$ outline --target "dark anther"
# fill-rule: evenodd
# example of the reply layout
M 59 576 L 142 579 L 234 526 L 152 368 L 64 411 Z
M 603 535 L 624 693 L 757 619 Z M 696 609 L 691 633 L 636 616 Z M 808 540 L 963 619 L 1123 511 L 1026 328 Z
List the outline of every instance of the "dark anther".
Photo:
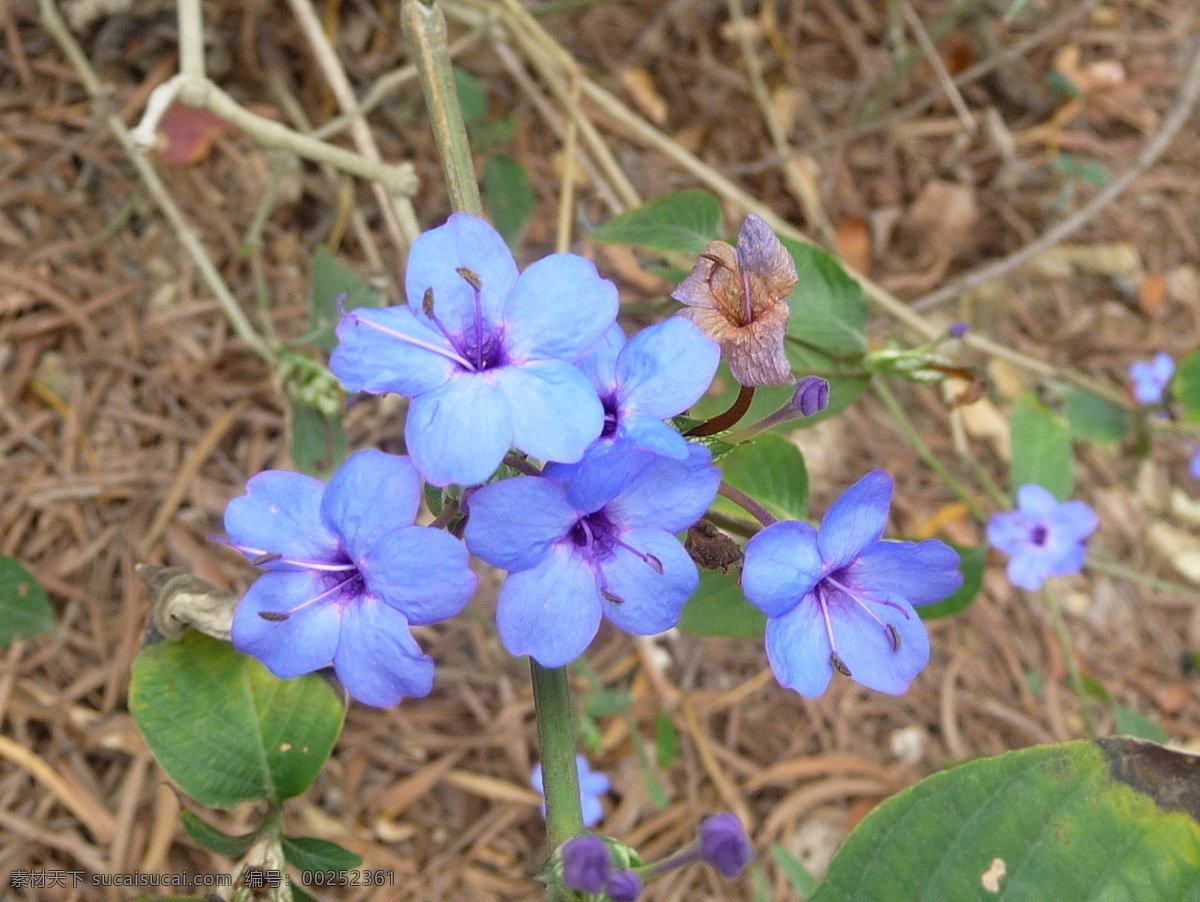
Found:
M 650 554 L 646 554 L 645 557 L 646 562 L 661 576 L 664 572 L 662 561 L 655 556 Z
M 455 271 L 477 291 L 481 291 L 482 285 L 481 277 L 467 267 L 458 267 Z
M 255 566 L 261 566 L 265 564 L 282 558 L 282 554 L 275 552 L 268 552 L 257 556 L 250 561 L 251 564 Z
M 886 629 L 893 648 L 893 651 L 898 652 L 901 646 L 901 640 L 897 628 L 891 623 L 886 624 Z
M 284 612 L 261 611 L 257 614 L 263 619 L 270 622 L 281 622 L 290 618 L 290 613 Z
M 600 591 L 602 596 L 607 600 L 613 603 L 620 605 L 625 604 L 625 599 L 609 591 L 608 589 L 602 588 Z
M 851 671 L 845 663 L 836 652 L 832 652 L 830 656 L 830 663 L 842 676 L 851 677 Z
M 431 317 L 434 315 L 434 293 L 432 288 L 427 288 L 424 293 L 422 300 L 422 310 L 425 315 Z

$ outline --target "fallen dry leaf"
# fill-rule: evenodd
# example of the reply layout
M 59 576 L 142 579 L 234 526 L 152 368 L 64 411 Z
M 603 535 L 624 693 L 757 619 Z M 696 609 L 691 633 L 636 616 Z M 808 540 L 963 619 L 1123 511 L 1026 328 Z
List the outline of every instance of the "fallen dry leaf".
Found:
M 162 143 L 158 150 L 158 159 L 165 165 L 189 165 L 201 161 L 208 155 L 216 138 L 230 128 L 230 124 L 210 111 L 173 103 L 163 115 L 158 128 Z
M 858 217 L 846 217 L 837 224 L 835 237 L 837 250 L 842 259 L 853 268 L 864 274 L 869 274 L 872 262 L 871 241 L 870 231 L 867 222 Z
M 1156 315 L 1160 310 L 1166 297 L 1166 276 L 1161 272 L 1152 272 L 1145 277 L 1138 286 L 1138 301 L 1143 311 L 1150 315 Z
M 649 71 L 641 67 L 626 67 L 620 71 L 619 78 L 621 83 L 641 111 L 655 124 L 661 126 L 665 124 L 667 119 L 668 107 L 666 100 L 658 90 Z

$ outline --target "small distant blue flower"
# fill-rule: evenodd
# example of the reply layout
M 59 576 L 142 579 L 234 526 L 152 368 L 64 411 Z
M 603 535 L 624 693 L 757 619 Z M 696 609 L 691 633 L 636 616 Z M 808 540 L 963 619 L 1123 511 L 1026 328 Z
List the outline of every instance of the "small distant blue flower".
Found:
M 584 826 L 590 827 L 598 823 L 602 816 L 601 798 L 611 789 L 610 779 L 601 772 L 591 770 L 589 763 L 583 755 L 576 755 L 576 762 Z M 534 766 L 530 776 L 530 785 L 537 791 L 544 794 L 543 768 L 540 763 Z M 545 806 L 543 801 L 543 817 L 545 813 Z
M 955 592 L 962 583 L 957 552 L 938 540 L 926 540 L 919 543 L 882 540 L 893 488 L 891 476 L 879 469 L 864 476 L 831 506 L 818 530 L 804 522 L 788 521 L 775 524 L 754 535 L 746 547 L 742 583 L 746 598 L 767 615 L 766 646 L 770 665 L 781 684 L 811 698 L 824 692 L 835 669 L 865 686 L 890 694 L 901 694 L 929 660 L 928 633 L 912 606 L 936 602 Z
M 470 569 L 464 544 L 444 531 L 413 525 L 421 497 L 420 477 L 409 459 L 367 449 L 351 456 L 326 485 L 312 477 L 289 471 L 265 471 L 249 480 L 247 494 L 230 501 L 224 522 L 233 545 L 267 571 L 252 585 L 236 609 L 232 625 L 232 642 L 239 650 L 260 659 L 274 675 L 288 679 L 331 665 L 351 696 L 377 708 L 393 705 L 406 696 L 427 696 L 433 683 L 434 665 L 412 638 L 409 625 L 425 625 L 456 615 L 473 595 L 477 579 Z
M 1007 567 L 1008 577 L 1015 586 L 1030 590 L 1040 589 L 1047 576 L 1077 573 L 1082 567 L 1085 559 L 1087 538 L 1097 529 L 1098 517 L 1088 505 L 1080 501 L 1058 502 L 1050 492 L 1040 485 L 1026 484 L 1017 491 L 1018 508 L 1014 511 L 993 515 L 988 522 L 987 537 L 990 544 L 1012 556 Z
M 1197 448 L 1190 462 L 1190 471 L 1193 478 L 1200 479 L 1200 448 Z
M 1130 375 L 1133 382 L 1133 393 L 1136 400 L 1143 404 L 1156 404 L 1162 400 L 1163 393 L 1175 372 L 1175 363 L 1169 355 L 1161 351 L 1150 361 L 1137 361 L 1130 366 Z
M 699 584 L 696 566 L 674 535 L 691 526 L 710 507 L 721 478 L 707 448 L 689 443 L 687 459 L 682 461 L 637 448 L 589 453 L 579 465 L 548 464 L 541 477 L 518 477 L 489 484 L 470 496 L 464 538 L 472 552 L 486 562 L 509 571 L 499 596 L 496 625 L 505 648 L 514 655 L 530 655 L 545 667 L 563 666 L 578 657 L 593 640 L 603 616 L 631 634 L 654 634 L 676 626 L 684 604 Z
M 485 220 L 454 213 L 445 225 L 420 235 L 411 248 L 406 276 L 407 306 L 356 309 L 345 314 L 337 329 L 339 342 L 329 365 L 348 390 L 411 396 L 405 433 L 408 450 L 421 474 L 435 486 L 481 484 L 493 474 L 511 445 L 541 460 L 577 461 L 601 432 L 605 414 L 594 391 L 575 364 L 599 342 L 616 317 L 618 302 L 616 286 L 599 276 L 592 262 L 573 254 L 555 254 L 534 263 L 520 274 L 503 238 Z
M 720 359 L 720 346 L 689 321 L 676 316 L 641 330 L 627 341 L 620 327 L 613 324 L 598 347 L 578 364 L 595 389 L 603 405 L 605 417 L 599 441 L 605 445 L 619 445 L 627 442 L 680 459 L 687 458 L 687 441 L 663 420 L 680 414 L 700 398 L 711 383 Z

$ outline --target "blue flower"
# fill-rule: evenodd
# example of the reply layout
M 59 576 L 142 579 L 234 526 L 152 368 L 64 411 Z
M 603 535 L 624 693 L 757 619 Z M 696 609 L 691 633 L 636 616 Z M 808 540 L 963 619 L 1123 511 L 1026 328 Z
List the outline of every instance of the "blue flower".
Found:
M 1197 448 L 1190 462 L 1190 473 L 1194 479 L 1200 479 L 1200 448 Z
M 407 305 L 380 309 L 360 308 L 345 314 L 337 329 L 339 342 L 329 365 L 349 391 L 392 392 L 411 397 L 405 433 L 408 450 L 421 474 L 434 485 L 483 483 L 492 475 L 511 445 L 542 460 L 577 461 L 601 431 L 605 414 L 595 393 L 575 364 L 599 342 L 615 319 L 618 303 L 616 286 L 600 277 L 591 261 L 572 254 L 554 254 L 533 264 L 520 274 L 502 237 L 484 220 L 454 213 L 445 225 L 420 235 L 411 249 L 406 276 Z
M 928 634 L 912 606 L 937 602 L 953 593 L 962 583 L 957 553 L 941 541 L 905 542 L 881 540 L 893 489 L 892 477 L 879 469 L 866 475 L 842 495 L 827 512 L 818 531 L 807 523 L 791 521 L 774 524 L 755 535 L 746 546 L 742 583 L 746 598 L 767 615 L 766 646 L 770 665 L 781 684 L 811 698 L 824 692 L 835 669 L 868 687 L 890 694 L 901 694 L 929 660 Z
M 580 834 L 569 839 L 562 847 L 562 878 L 565 888 L 574 892 L 593 894 L 601 893 L 613 871 L 612 855 L 605 841 L 599 837 L 591 834 Z
M 674 535 L 696 522 L 712 502 L 721 477 L 706 448 L 690 443 L 688 460 L 681 461 L 636 448 L 588 454 L 579 465 L 548 464 L 542 476 L 507 479 L 481 488 L 469 498 L 465 542 L 476 556 L 509 572 L 498 598 L 497 625 L 503 644 L 512 655 L 530 655 L 545 667 L 561 666 L 577 658 L 593 640 L 603 616 L 631 634 L 654 634 L 673 627 L 699 581 L 695 565 Z
M 671 318 L 644 329 L 627 341 L 620 327 L 614 324 L 608 331 L 600 345 L 579 363 L 600 398 L 605 416 L 600 442 L 612 447 L 629 443 L 680 459 L 688 456 L 687 441 L 663 420 L 680 414 L 698 400 L 709 386 L 720 360 L 720 346 L 689 321 L 678 317 Z
M 611 789 L 609 778 L 600 771 L 592 771 L 586 757 L 576 754 L 576 762 L 584 826 L 590 827 L 598 823 L 602 816 L 601 797 Z M 534 766 L 530 776 L 530 785 L 537 791 L 544 794 L 543 769 L 540 763 Z M 545 813 L 545 806 L 543 801 L 543 817 Z
M 1175 364 L 1172 358 L 1164 352 L 1160 352 L 1150 361 L 1137 361 L 1130 366 L 1130 375 L 1133 382 L 1133 393 L 1136 400 L 1143 404 L 1155 404 L 1161 402 L 1164 390 L 1175 373 Z
M 252 585 L 235 611 L 231 637 L 236 648 L 261 660 L 276 677 L 294 677 L 331 665 L 351 696 L 378 708 L 395 704 L 404 696 L 426 696 L 432 685 L 434 666 L 412 638 L 409 625 L 425 625 L 456 615 L 473 595 L 477 579 L 468 566 L 468 555 L 462 543 L 444 531 L 413 526 L 421 495 L 420 478 L 409 459 L 367 449 L 351 456 L 326 485 L 304 474 L 267 470 L 248 481 L 248 494 L 230 501 L 224 523 L 233 545 L 268 571 Z
M 1008 577 L 1015 586 L 1030 590 L 1039 590 L 1047 576 L 1076 573 L 1082 568 L 1086 553 L 1086 541 L 1098 526 L 1098 519 L 1093 510 L 1082 501 L 1058 502 L 1046 488 L 1036 484 L 1021 486 L 1017 494 L 1018 510 L 994 515 L 988 520 L 987 537 L 990 544 L 1012 556 L 1007 567 Z

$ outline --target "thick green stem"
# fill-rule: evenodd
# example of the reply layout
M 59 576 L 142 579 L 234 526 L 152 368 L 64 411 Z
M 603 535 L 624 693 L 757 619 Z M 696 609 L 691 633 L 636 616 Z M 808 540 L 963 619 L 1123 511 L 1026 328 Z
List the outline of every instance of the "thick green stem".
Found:
M 542 762 L 548 845 L 551 850 L 584 831 L 574 736 L 574 715 L 566 667 L 546 668 L 531 659 L 531 674 Z
M 441 7 L 435 0 L 404 0 L 402 7 L 402 25 L 420 77 L 436 140 L 445 171 L 453 209 L 476 216 L 483 216 L 483 211 L 465 125 L 452 73 L 445 20 Z

